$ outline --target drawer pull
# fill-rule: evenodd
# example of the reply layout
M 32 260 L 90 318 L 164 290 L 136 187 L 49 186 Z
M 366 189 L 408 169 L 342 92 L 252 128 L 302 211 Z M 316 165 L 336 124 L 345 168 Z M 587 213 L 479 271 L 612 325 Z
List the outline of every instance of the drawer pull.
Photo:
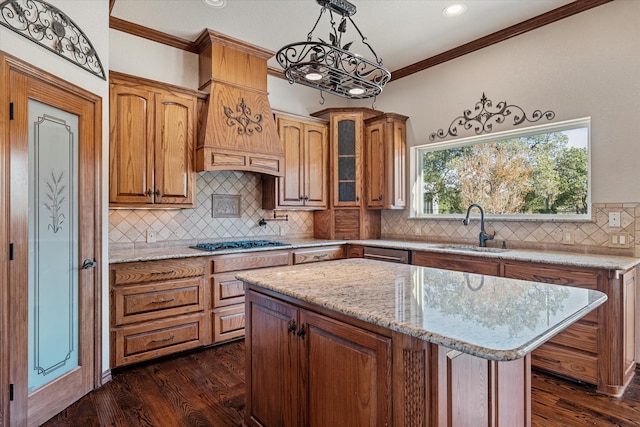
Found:
M 174 340 L 175 336 L 173 334 L 172 336 L 165 338 L 161 339 L 157 339 L 150 341 L 153 343 L 157 343 L 166 342 Z
M 172 298 L 168 299 L 164 299 L 150 302 L 153 304 L 161 304 L 174 301 L 175 299 L 176 298 Z
M 156 275 L 171 274 L 175 274 L 177 273 L 176 270 L 170 270 L 166 271 L 154 271 L 149 274 Z
M 325 254 L 317 255 L 316 255 L 312 258 L 317 259 L 322 259 L 328 257 L 328 255 L 326 252 Z
M 544 282 L 557 282 L 561 280 L 562 279 L 558 277 L 554 277 L 538 275 L 534 274 L 533 276 L 536 280 Z
M 540 356 L 536 355 L 533 355 L 533 358 L 541 361 L 550 363 L 559 364 L 560 362 L 560 361 L 553 359 Z

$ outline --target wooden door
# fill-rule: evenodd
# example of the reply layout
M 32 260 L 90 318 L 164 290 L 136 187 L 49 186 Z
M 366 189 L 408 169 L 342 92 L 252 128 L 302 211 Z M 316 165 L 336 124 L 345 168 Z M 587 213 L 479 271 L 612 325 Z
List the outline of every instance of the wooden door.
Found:
M 110 168 L 109 199 L 110 203 L 125 203 L 150 204 L 154 202 L 154 180 L 153 172 L 154 152 L 154 93 L 146 89 L 115 84 L 111 84 L 110 89 Z
M 362 194 L 362 163 L 361 159 L 362 141 L 362 114 L 337 114 L 331 117 L 332 137 L 332 153 L 333 207 L 360 207 Z
M 304 126 L 301 122 L 280 117 L 278 120 L 278 132 L 281 140 L 284 146 L 285 154 L 284 177 L 278 179 L 279 183 L 279 206 L 304 206 L 304 197 L 303 170 L 302 163 L 304 160 L 303 152 L 304 138 Z
M 305 331 L 300 344 L 302 381 L 300 394 L 302 398 L 301 406 L 304 411 L 301 425 L 312 426 L 392 426 L 392 407 L 393 398 L 391 380 L 391 339 L 343 323 L 305 310 L 300 310 L 300 322 Z
M 100 263 L 100 196 L 101 150 L 100 145 L 101 101 L 98 97 L 11 59 L 5 58 L 5 70 L 9 76 L 9 94 L 14 113 L 9 125 L 11 179 L 9 185 L 9 237 L 14 254 L 8 266 L 10 286 L 9 314 L 10 380 L 14 388 L 13 401 L 10 405 L 10 425 L 37 426 L 93 389 L 98 380 L 101 360 L 99 347 L 100 297 L 100 269 L 94 267 Z
M 295 333 L 298 329 L 298 311 L 295 307 L 277 300 L 249 291 L 246 295 L 246 332 L 245 336 L 247 353 L 245 381 L 247 386 L 245 421 L 248 425 L 261 426 L 297 427 L 304 424 L 299 423 L 300 400 L 298 390 L 299 363 L 298 354 L 298 343 L 300 339 Z
M 365 168 L 366 172 L 366 202 L 368 208 L 382 208 L 384 204 L 386 175 L 385 164 L 385 156 L 384 123 L 380 122 L 367 126 L 365 142 L 366 162 Z
M 322 208 L 327 208 L 328 188 L 328 150 L 327 127 L 323 125 L 318 125 L 306 124 L 305 129 L 304 152 L 304 159 L 302 164 L 304 167 L 304 191 L 305 205 Z
M 154 172 L 154 203 L 159 204 L 195 205 L 195 190 L 193 157 L 195 138 L 194 134 L 195 124 L 195 99 L 158 92 L 155 96 L 155 118 Z

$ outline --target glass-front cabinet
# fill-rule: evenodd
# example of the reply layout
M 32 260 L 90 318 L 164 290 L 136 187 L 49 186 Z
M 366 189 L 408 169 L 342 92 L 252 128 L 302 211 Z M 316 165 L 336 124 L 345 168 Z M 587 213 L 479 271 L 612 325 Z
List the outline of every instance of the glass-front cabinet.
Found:
M 333 141 L 333 168 L 334 172 L 333 193 L 333 206 L 360 206 L 362 186 L 362 114 L 340 114 L 332 117 Z

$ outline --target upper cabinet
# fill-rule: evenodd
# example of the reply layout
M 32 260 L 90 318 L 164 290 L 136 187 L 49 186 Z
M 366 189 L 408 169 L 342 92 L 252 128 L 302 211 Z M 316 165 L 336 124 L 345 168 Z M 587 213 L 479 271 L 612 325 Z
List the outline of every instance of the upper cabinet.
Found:
M 327 208 L 328 194 L 328 166 L 329 152 L 327 123 L 321 120 L 282 114 L 276 114 L 276 124 L 280 138 L 285 150 L 284 171 L 284 176 L 278 178 L 270 176 L 263 176 L 263 209 L 303 209 L 314 210 Z
M 195 207 L 195 180 L 193 155 L 195 146 L 197 92 L 118 73 L 111 71 L 110 76 L 110 167 L 109 198 L 110 206 L 143 207 Z
M 406 121 L 408 117 L 392 113 L 387 113 L 365 121 L 365 160 L 366 201 L 368 209 L 404 209 L 406 205 Z

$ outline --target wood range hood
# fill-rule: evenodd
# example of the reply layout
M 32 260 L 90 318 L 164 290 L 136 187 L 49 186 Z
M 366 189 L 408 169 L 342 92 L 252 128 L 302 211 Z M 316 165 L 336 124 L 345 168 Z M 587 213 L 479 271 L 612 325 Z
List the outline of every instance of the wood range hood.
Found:
M 208 93 L 208 97 L 200 113 L 198 138 L 196 150 L 196 171 L 234 170 L 256 172 L 278 176 L 282 176 L 284 172 L 284 146 L 278 135 L 272 111 L 268 100 L 267 83 L 267 61 L 275 53 L 213 31 L 206 28 L 195 42 L 199 52 L 199 89 Z

